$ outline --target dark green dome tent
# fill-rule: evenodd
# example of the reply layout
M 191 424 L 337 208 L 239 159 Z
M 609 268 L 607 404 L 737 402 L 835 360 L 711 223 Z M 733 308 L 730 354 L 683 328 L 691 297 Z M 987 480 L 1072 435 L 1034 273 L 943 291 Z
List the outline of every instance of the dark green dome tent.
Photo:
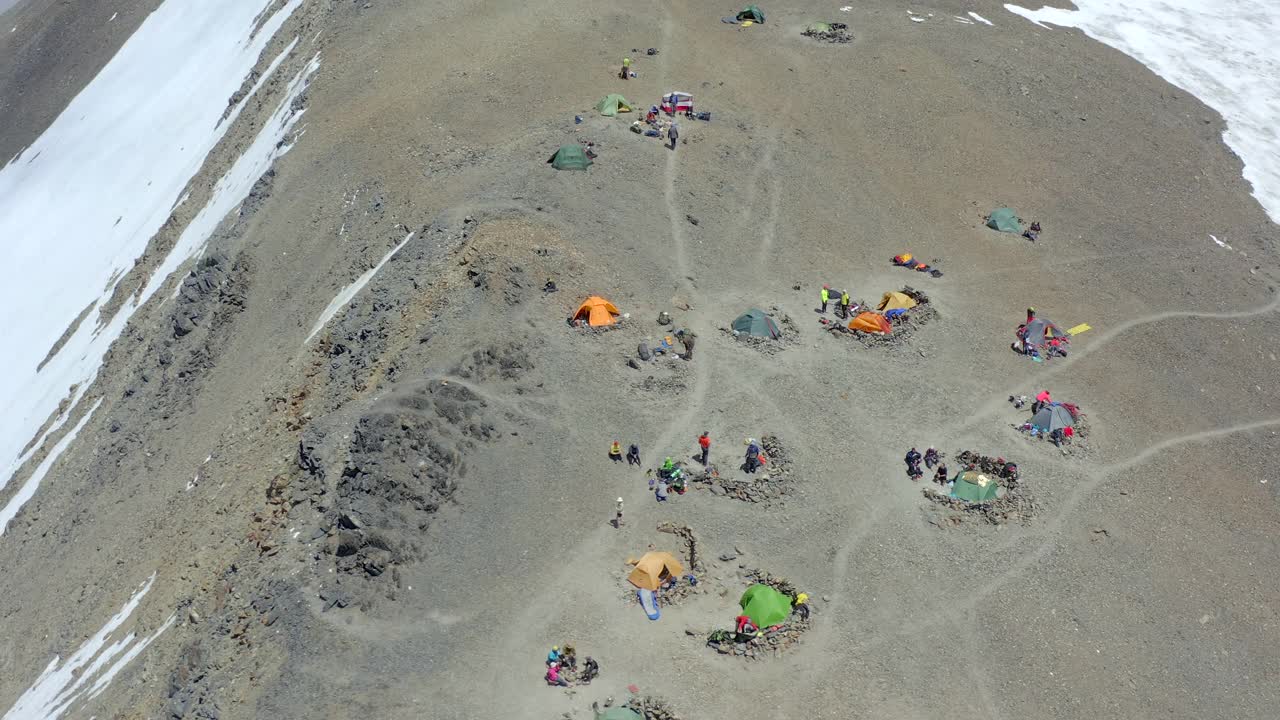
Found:
M 736 332 L 758 337 L 774 339 L 779 339 L 783 335 L 774 320 L 761 310 L 752 308 L 733 321 L 732 328 Z
M 587 156 L 583 148 L 576 144 L 569 144 L 561 147 L 547 162 L 558 170 L 586 170 L 591 166 L 593 161 Z

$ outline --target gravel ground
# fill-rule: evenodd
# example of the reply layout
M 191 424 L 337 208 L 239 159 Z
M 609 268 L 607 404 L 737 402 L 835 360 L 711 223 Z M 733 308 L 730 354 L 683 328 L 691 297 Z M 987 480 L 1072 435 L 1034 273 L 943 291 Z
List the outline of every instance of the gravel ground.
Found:
M 104 403 L 0 542 L 0 561 L 28 598 L 0 609 L 1 652 L 0 707 L 8 707 L 55 654 L 74 651 L 153 570 L 158 580 L 138 613 L 141 632 L 179 612 L 178 622 L 79 714 L 103 717 L 588 717 L 591 701 L 626 697 L 628 684 L 664 699 L 679 717 L 1271 717 L 1277 692 L 1277 444 L 1276 230 L 1250 196 L 1215 114 L 1128 59 L 1073 32 L 1042 30 L 989 4 L 935 3 L 938 18 L 976 10 L 997 26 L 910 21 L 901 6 L 876 2 L 839 14 L 856 36 L 851 44 L 814 43 L 799 31 L 834 11 L 810 0 L 768 10 L 768 23 L 745 29 L 719 23 L 734 6 L 557 2 L 553 4 L 384 2 L 308 6 L 291 30 L 321 31 L 322 67 L 307 96 L 306 132 L 244 218 L 225 227 L 179 303 L 140 311 L 90 394 Z M 1015 454 L 1038 511 L 1028 523 L 939 525 L 935 508 L 903 474 L 901 458 L 909 446 Z M 779 437 L 796 481 L 771 502 L 731 502 L 702 485 L 657 504 L 640 469 L 608 461 L 609 442 L 639 443 L 645 468 L 694 455 L 699 432 L 712 433 L 711 462 L 736 477 L 745 438 Z M 763 568 L 816 597 L 811 632 L 778 658 L 732 663 L 705 646 L 705 629 L 731 624 L 748 568 Z M 938 315 L 899 347 L 869 350 L 823 331 L 814 308 L 822 282 L 870 299 L 908 283 L 927 291 Z M 625 558 L 678 542 L 657 527 L 666 521 L 695 530 L 706 565 L 705 587 L 651 622 L 617 595 Z M 1011 428 L 1007 397 L 1047 388 L 1089 412 L 1090 453 L 1071 459 L 1030 446 Z M 643 108 L 672 88 L 691 92 L 712 122 L 686 120 L 675 152 L 590 109 L 602 94 L 619 91 Z M 1067 358 L 1040 365 L 1008 352 L 1026 306 L 1066 327 L 1088 321 Z M 753 352 L 717 330 L 749 307 L 774 308 L 792 318 L 799 336 L 776 352 Z M 696 358 L 627 367 L 639 341 L 671 332 L 654 321 L 664 309 L 699 335 Z M 541 658 L 565 640 L 599 660 L 603 674 L 587 688 L 546 688 Z M 21 126 L 0 140 L 18 148 L 68 95 L 59 82 L 31 80 Z M 585 333 L 565 324 L 580 298 L 599 292 L 631 316 L 617 331 Z M 304 341 L 331 298 L 413 232 L 412 239 L 313 341 Z M 983 229 L 983 214 L 1005 204 L 1045 227 L 1036 244 Z M 588 173 L 556 172 L 543 162 L 558 146 L 583 137 L 601 152 Z M 943 278 L 923 278 L 889 264 L 903 250 L 938 262 Z M 204 171 L 223 168 L 255 114 Z M 636 57 L 634 81 L 614 77 L 623 54 Z M 609 525 L 617 496 L 625 498 L 625 525 Z

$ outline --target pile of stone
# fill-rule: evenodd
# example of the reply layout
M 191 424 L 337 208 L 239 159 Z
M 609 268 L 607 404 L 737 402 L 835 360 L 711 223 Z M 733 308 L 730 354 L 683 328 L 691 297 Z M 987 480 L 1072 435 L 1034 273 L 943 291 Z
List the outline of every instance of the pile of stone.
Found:
M 707 485 L 712 494 L 745 502 L 769 504 L 791 493 L 795 479 L 791 459 L 785 446 L 776 435 L 764 435 L 759 443 L 769 462 L 751 475 L 724 476 L 713 466 L 685 472 L 690 481 Z
M 849 31 L 846 23 L 834 22 L 830 23 L 816 23 L 806 28 L 801 35 L 818 41 L 839 44 L 846 44 L 852 42 L 854 38 L 853 34 Z
M 960 524 L 967 521 L 983 522 L 994 525 L 1013 523 L 1029 524 L 1039 509 L 1024 481 L 1016 474 L 1006 474 L 1005 469 L 1007 461 L 1003 458 L 994 458 L 964 449 L 955 456 L 955 465 L 951 472 L 953 476 L 970 469 L 977 470 L 994 479 L 999 487 L 995 499 L 983 502 L 970 502 L 951 497 L 947 488 L 924 487 L 923 492 L 925 497 L 935 504 L 954 511 L 950 516 L 931 518 L 930 522 L 940 527 Z
M 639 713 L 646 720 L 680 720 L 680 716 L 673 711 L 667 701 L 659 697 L 648 695 L 634 695 L 621 706 Z
M 801 592 L 790 582 L 784 578 L 756 569 L 746 569 L 746 575 L 752 584 L 758 583 L 770 586 L 784 595 L 794 598 Z
M 796 644 L 811 627 L 812 620 L 803 620 L 794 614 L 786 623 L 766 630 L 761 634 L 751 636 L 737 635 L 731 630 L 717 630 L 709 634 L 707 645 L 721 655 L 733 655 L 752 660 L 760 660 L 779 657 L 791 647 Z
M 683 556 L 688 560 L 688 571 L 701 572 L 702 568 L 701 557 L 698 551 L 698 541 L 692 528 L 686 525 L 677 525 L 671 522 L 664 522 L 656 527 L 659 532 L 676 535 L 684 541 L 686 551 Z

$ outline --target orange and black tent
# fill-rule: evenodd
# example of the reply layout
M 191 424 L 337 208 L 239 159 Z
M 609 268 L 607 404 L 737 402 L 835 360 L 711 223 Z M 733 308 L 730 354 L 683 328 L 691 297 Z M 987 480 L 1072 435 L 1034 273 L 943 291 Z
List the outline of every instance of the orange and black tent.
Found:
M 862 312 L 849 323 L 848 328 L 852 330 L 875 334 L 882 334 L 886 335 L 892 333 L 892 328 L 889 322 L 884 316 L 870 312 Z
M 585 319 L 589 325 L 595 327 L 611 325 L 615 323 L 614 316 L 621 314 L 617 307 L 608 300 L 598 296 L 591 296 L 580 305 L 571 319 L 575 321 Z

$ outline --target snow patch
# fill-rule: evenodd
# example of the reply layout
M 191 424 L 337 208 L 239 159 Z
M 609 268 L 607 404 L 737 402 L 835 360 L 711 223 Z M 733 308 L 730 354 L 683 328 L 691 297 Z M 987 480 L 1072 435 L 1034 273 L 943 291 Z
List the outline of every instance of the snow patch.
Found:
M 969 11 L 967 14 L 972 18 L 977 21 L 984 24 L 989 26 L 993 26 L 993 23 L 975 12 Z
M 1280 43 L 1274 40 L 1280 33 L 1280 8 L 1267 0 L 1183 0 L 1175 4 L 1164 0 L 1072 0 L 1079 10 L 1044 7 L 1034 11 L 1008 3 L 1005 9 L 1047 29 L 1046 24 L 1078 28 L 1092 38 L 1133 57 L 1162 78 L 1192 94 L 1222 115 L 1228 124 L 1222 138 L 1244 163 L 1243 177 L 1251 184 L 1253 194 L 1273 222 L 1280 223 L 1280 135 L 1274 120 L 1280 116 Z
M 384 256 L 375 267 L 368 270 L 338 293 L 321 314 L 304 343 L 310 342 L 314 337 L 339 311 L 343 309 L 392 257 L 402 249 L 416 233 L 410 232 L 403 241 Z
M 64 662 L 57 655 L 30 687 L 3 716 L 3 720 L 57 720 L 78 701 L 91 699 L 103 691 L 120 671 L 141 653 L 147 646 L 172 625 L 175 619 L 173 615 L 152 634 L 139 640 L 133 631 L 107 646 L 107 640 L 129 619 L 151 587 L 156 577 L 154 572 L 134 593 L 116 615 Z
M 15 493 L 0 511 L 0 537 L 4 534 L 9 524 L 26 502 L 32 497 L 55 462 L 71 443 L 101 404 L 103 399 L 99 398 L 74 427 L 70 430 L 58 441 L 28 478 L 21 488 Z

